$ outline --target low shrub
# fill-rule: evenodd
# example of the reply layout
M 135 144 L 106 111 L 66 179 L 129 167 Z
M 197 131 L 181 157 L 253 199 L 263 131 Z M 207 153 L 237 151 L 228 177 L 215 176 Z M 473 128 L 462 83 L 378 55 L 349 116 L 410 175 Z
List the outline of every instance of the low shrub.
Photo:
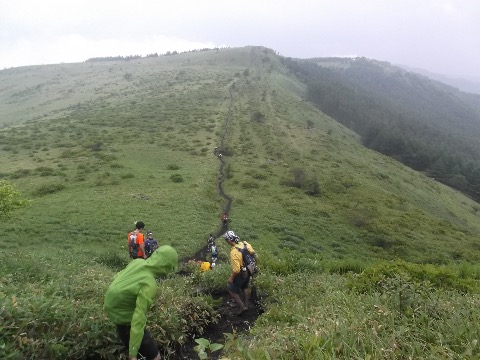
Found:
M 364 271 L 366 265 L 364 262 L 354 259 L 350 260 L 346 259 L 347 260 L 335 261 L 329 261 L 324 264 L 327 271 L 332 274 L 338 274 L 343 275 L 349 273 L 353 273 L 358 274 Z
M 29 169 L 19 169 L 10 174 L 10 178 L 12 179 L 16 179 L 20 178 L 25 177 L 31 174 L 31 170 Z
M 182 175 L 180 174 L 174 174 L 170 176 L 171 181 L 173 181 L 175 183 L 179 183 L 184 181 Z
M 130 179 L 135 177 L 133 173 L 124 173 L 126 174 L 122 174 L 120 177 L 123 179 Z
M 180 168 L 180 166 L 176 164 L 170 164 L 168 165 L 167 166 L 167 170 L 179 170 Z
M 350 288 L 360 292 L 382 291 L 385 282 L 392 278 L 400 278 L 412 283 L 419 284 L 423 284 L 428 287 L 451 289 L 468 293 L 480 290 L 480 283 L 477 279 L 469 278 L 465 278 L 464 274 L 450 267 L 442 266 L 415 264 L 399 260 L 394 262 L 380 262 L 368 267 L 360 274 L 352 276 L 348 284 Z
M 191 275 L 193 283 L 197 284 L 202 293 L 212 294 L 224 292 L 226 291 L 226 280 L 229 276 L 231 272 L 231 268 L 229 262 L 225 263 L 219 263 L 212 271 L 202 272 L 199 269 L 198 265 L 194 263 L 194 267 L 191 269 L 192 273 Z
M 60 154 L 60 158 L 73 158 L 79 155 L 78 154 L 75 150 L 70 149 L 66 149 Z
M 254 171 L 250 174 L 254 179 L 259 180 L 265 180 L 269 177 L 265 174 Z
M 53 176 L 55 175 L 55 171 L 54 169 L 50 167 L 41 166 L 34 169 L 35 173 L 39 174 L 41 176 Z
M 260 187 L 260 186 L 257 182 L 249 180 L 246 181 L 241 184 L 243 185 L 241 185 L 243 189 L 256 189 Z
M 65 185 L 62 183 L 52 183 L 48 184 L 45 184 L 38 187 L 33 191 L 33 195 L 40 196 L 41 196 L 54 193 L 62 190 L 65 189 Z
M 124 165 L 119 163 L 114 163 L 110 164 L 110 167 L 113 169 L 117 169 L 124 168 Z
M 16 209 L 24 207 L 29 205 L 30 201 L 23 199 L 21 193 L 16 189 L 14 185 L 4 181 L 0 181 L 0 219 L 9 218 Z

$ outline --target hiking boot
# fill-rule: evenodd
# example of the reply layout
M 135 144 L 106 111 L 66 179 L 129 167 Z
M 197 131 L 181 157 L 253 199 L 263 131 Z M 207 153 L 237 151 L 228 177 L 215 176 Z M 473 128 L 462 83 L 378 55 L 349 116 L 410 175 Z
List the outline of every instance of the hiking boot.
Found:
M 243 307 L 245 308 L 241 308 L 236 314 L 238 316 L 240 316 L 245 313 L 248 309 L 247 307 Z

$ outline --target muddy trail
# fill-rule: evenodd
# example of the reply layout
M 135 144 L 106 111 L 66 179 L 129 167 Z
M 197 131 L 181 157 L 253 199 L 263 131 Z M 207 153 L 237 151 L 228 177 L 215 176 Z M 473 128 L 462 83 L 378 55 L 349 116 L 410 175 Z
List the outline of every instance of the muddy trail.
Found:
M 215 343 L 224 344 L 225 340 L 225 333 L 234 334 L 237 336 L 247 332 L 254 325 L 257 318 L 263 311 L 260 302 L 252 308 L 241 314 L 240 316 L 235 314 L 239 309 L 230 307 L 229 296 L 227 292 L 216 293 L 211 295 L 215 300 L 222 299 L 221 303 L 216 310 L 220 316 L 218 322 L 207 327 L 204 334 L 199 337 L 209 340 L 210 343 Z M 190 340 L 177 349 L 175 353 L 168 355 L 162 353 L 162 359 L 175 360 L 183 360 L 200 359 L 194 348 L 197 344 L 194 339 L 188 339 Z M 213 353 L 208 359 L 217 360 L 221 358 L 221 350 Z
M 239 335 L 248 332 L 255 322 L 258 317 L 263 311 L 261 299 L 257 296 L 256 285 L 253 286 L 251 301 L 251 307 L 245 312 L 237 316 L 238 309 L 236 305 L 232 304 L 226 288 L 227 279 L 225 279 L 225 290 L 217 293 L 211 294 L 214 299 L 219 301 L 220 305 L 216 309 L 219 315 L 218 322 L 209 326 L 201 337 L 210 341 L 210 343 L 218 343 L 223 344 L 225 341 L 225 333 L 235 334 Z M 230 96 L 229 107 L 225 121 L 224 129 L 219 146 L 215 148 L 214 154 L 218 159 L 220 163 L 219 174 L 217 178 L 217 191 L 224 201 L 223 209 L 223 214 L 229 214 L 233 199 L 224 190 L 224 182 L 226 178 L 226 166 L 225 157 L 229 157 L 229 151 L 225 144 L 225 140 L 231 125 L 234 97 L 231 87 L 229 91 Z M 182 346 L 173 354 L 162 356 L 162 359 L 176 360 L 199 359 L 198 355 L 194 349 L 197 344 L 194 339 L 189 339 L 189 341 Z M 209 249 L 206 244 L 190 257 L 181 259 L 181 263 L 187 263 L 191 260 L 203 260 L 207 259 Z M 221 236 L 229 229 L 228 225 L 230 218 L 226 221 L 220 220 L 220 225 L 218 229 L 212 233 L 216 241 L 221 240 Z M 219 359 L 221 354 L 221 350 L 212 354 L 210 359 Z

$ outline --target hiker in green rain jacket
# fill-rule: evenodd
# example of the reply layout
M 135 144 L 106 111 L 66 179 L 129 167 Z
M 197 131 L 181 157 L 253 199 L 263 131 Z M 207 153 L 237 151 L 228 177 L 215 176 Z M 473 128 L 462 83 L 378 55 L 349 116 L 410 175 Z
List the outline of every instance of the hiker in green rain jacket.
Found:
M 161 276 L 174 272 L 178 267 L 178 254 L 172 247 L 166 245 L 159 247 L 147 260 L 135 259 L 123 270 L 117 274 L 106 292 L 104 303 L 104 308 L 110 320 L 117 324 L 117 333 L 129 352 L 129 359 L 134 360 L 141 356 L 149 360 L 160 360 L 160 354 L 155 341 L 146 328 L 146 313 L 154 300 L 158 285 L 156 279 Z

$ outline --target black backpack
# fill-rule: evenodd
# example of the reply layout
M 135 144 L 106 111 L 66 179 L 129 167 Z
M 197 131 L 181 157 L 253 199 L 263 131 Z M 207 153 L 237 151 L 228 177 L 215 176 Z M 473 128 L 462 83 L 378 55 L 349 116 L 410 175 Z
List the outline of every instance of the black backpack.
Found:
M 148 237 L 145 241 L 144 245 L 145 247 L 145 252 L 148 258 L 158 247 L 158 243 L 157 240 L 153 239 L 148 239 Z
M 252 276 L 257 270 L 256 262 L 254 257 L 249 251 L 245 242 L 243 242 L 244 246 L 243 248 L 235 248 L 242 254 L 243 262 L 242 267 L 242 271 L 246 271 L 248 275 Z
M 129 242 L 130 256 L 133 258 L 137 258 L 138 256 L 138 250 L 137 235 L 135 232 L 131 232 L 129 236 Z

